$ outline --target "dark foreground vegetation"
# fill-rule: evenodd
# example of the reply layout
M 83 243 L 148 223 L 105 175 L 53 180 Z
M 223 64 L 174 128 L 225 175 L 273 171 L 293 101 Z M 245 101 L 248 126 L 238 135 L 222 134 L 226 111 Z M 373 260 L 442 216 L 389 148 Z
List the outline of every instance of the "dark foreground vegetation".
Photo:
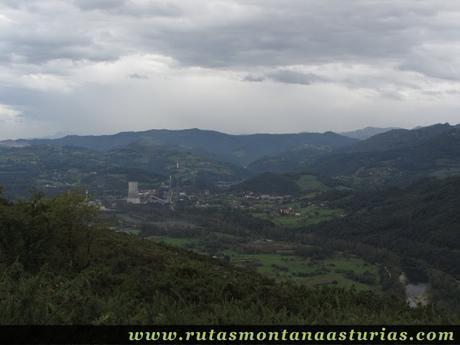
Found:
M 26 201 L 10 202 L 0 198 L 0 324 L 70 324 L 183 323 L 240 323 L 263 324 L 298 323 L 334 323 L 338 324 L 369 323 L 402 323 L 407 324 L 458 323 L 459 319 L 451 314 L 439 313 L 431 307 L 412 310 L 398 300 L 379 296 L 372 293 L 332 288 L 309 289 L 289 283 L 279 284 L 256 273 L 230 267 L 216 260 L 135 237 L 107 230 L 99 220 L 97 212 L 87 204 L 82 196 L 71 193 L 66 193 L 53 198 L 35 196 Z

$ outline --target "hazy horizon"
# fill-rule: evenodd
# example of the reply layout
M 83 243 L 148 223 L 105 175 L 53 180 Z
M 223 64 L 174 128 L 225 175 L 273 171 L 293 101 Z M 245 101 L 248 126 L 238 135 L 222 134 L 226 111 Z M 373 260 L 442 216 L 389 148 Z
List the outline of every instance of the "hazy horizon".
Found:
M 460 3 L 456 1 L 392 1 L 292 0 L 287 3 L 274 0 L 164 0 L 158 1 L 136 0 L 4 0 L 0 5 L 0 139 L 53 136 L 57 133 L 104 134 L 153 128 L 204 128 L 233 134 L 349 131 L 369 126 L 411 128 L 436 123 L 460 123 L 460 61 L 456 58 L 460 50 Z
M 247 135 L 270 134 L 278 135 L 287 134 L 319 133 L 323 133 L 332 132 L 337 134 L 344 135 L 355 132 L 371 129 L 383 129 L 387 130 L 398 129 L 403 129 L 410 130 L 442 124 L 448 124 L 452 126 L 460 125 L 456 123 L 432 123 L 425 126 L 417 126 L 409 128 L 386 126 L 388 127 L 380 127 L 368 126 L 361 128 L 357 128 L 347 131 L 342 132 L 329 130 L 321 131 L 304 131 L 282 132 L 261 132 L 259 131 L 243 133 L 222 131 L 217 129 L 199 128 L 194 127 L 173 129 L 169 128 L 149 128 L 137 130 L 131 130 L 100 133 L 57 133 L 46 136 L 36 137 L 4 138 L 0 138 L 0 141 L 17 140 L 49 139 L 59 139 L 68 136 L 102 136 L 107 135 L 107 136 L 130 132 L 134 132 L 159 131 L 163 130 L 168 131 L 186 131 L 190 130 L 209 131 L 230 135 Z

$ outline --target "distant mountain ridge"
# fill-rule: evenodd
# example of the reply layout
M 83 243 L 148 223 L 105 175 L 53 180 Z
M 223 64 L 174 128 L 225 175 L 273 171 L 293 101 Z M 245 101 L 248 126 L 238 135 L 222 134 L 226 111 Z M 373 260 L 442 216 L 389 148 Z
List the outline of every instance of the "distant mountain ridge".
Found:
M 270 157 L 265 157 L 250 164 L 249 168 L 253 171 L 260 172 L 266 171 L 275 173 L 298 172 L 308 172 L 318 175 L 351 179 L 353 183 L 380 184 L 390 181 L 410 179 L 427 176 L 447 176 L 460 174 L 460 127 L 447 124 L 435 124 L 435 125 L 408 130 L 404 129 L 397 129 L 382 133 L 365 140 L 357 141 L 350 145 L 322 151 L 307 149 L 294 150 Z
M 382 151 L 393 149 L 399 149 L 407 147 L 416 146 L 430 139 L 454 129 L 459 128 L 446 123 L 442 124 L 437 124 L 430 126 L 417 128 L 412 130 L 404 129 L 394 129 L 371 137 L 365 140 L 358 142 L 344 150 L 348 152 L 359 152 Z
M 8 141 L 4 141 L 2 145 L 11 146 L 38 145 L 50 145 L 71 146 L 103 151 L 126 146 L 133 143 L 140 142 L 147 143 L 151 145 L 172 146 L 184 150 L 189 150 L 202 153 L 206 152 L 214 158 L 221 160 L 239 164 L 246 165 L 255 160 L 265 156 L 277 154 L 294 149 L 308 146 L 336 148 L 352 144 L 355 140 L 332 132 L 318 133 L 270 134 L 231 135 L 215 131 L 195 129 L 181 130 L 151 130 L 140 132 L 122 132 L 114 135 L 82 136 L 72 135 L 57 139 L 39 139 Z
M 340 134 L 351 138 L 362 140 L 364 140 L 376 135 L 381 134 L 392 130 L 399 129 L 395 127 L 380 128 L 378 127 L 366 127 L 361 129 L 345 132 L 338 133 Z
M 388 182 L 407 181 L 422 177 L 431 176 L 443 177 L 455 175 L 460 175 L 460 127 L 447 124 L 439 124 L 412 130 L 394 130 L 370 138 L 352 145 L 344 149 L 341 148 L 330 154 L 321 157 L 308 167 L 315 173 L 332 177 L 346 177 L 365 184 L 376 185 Z
M 395 129 L 375 135 L 365 140 L 352 139 L 332 132 L 318 133 L 233 135 L 212 131 L 195 129 L 181 130 L 152 130 L 141 132 L 124 132 L 112 135 L 96 136 L 68 136 L 58 139 L 9 140 L 0 143 L 0 148 L 12 150 L 21 150 L 28 146 L 32 148 L 46 147 L 86 149 L 92 152 L 82 153 L 82 158 L 89 159 L 84 165 L 100 160 L 124 169 L 132 167 L 150 174 L 169 175 L 178 162 L 184 162 L 184 175 L 209 181 L 238 181 L 251 175 L 268 172 L 277 174 L 292 173 L 303 173 L 341 180 L 341 184 L 357 186 L 375 186 L 393 182 L 404 183 L 421 177 L 434 176 L 442 177 L 456 175 L 460 175 L 460 126 L 446 123 L 412 129 Z M 54 154 L 49 158 L 42 157 L 46 161 L 60 157 Z M 10 169 L 11 162 L 4 161 L 5 168 Z M 7 157 L 17 155 L 12 151 Z M 274 184 L 273 180 L 264 186 Z M 25 159 L 21 164 L 28 164 Z

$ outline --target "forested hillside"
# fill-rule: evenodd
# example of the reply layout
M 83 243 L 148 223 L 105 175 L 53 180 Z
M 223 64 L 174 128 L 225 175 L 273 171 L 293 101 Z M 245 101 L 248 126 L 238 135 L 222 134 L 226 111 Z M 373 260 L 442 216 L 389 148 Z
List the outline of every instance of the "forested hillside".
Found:
M 356 188 L 372 188 L 386 184 L 406 184 L 427 176 L 445 177 L 460 174 L 460 128 L 446 124 L 438 124 L 433 126 L 410 130 L 399 129 L 386 132 L 344 147 L 322 152 L 305 149 L 293 150 L 276 156 L 263 158 L 251 164 L 250 168 L 256 171 L 287 172 L 302 171 L 337 179 Z
M 365 140 L 360 141 L 348 147 L 342 151 L 351 152 L 366 152 L 383 151 L 413 147 L 426 142 L 434 138 L 449 132 L 458 128 L 447 123 L 443 124 L 437 124 L 425 127 L 422 127 L 410 130 L 406 129 L 395 129 L 374 135 Z
M 337 199 L 333 204 L 347 209 L 348 216 L 315 226 L 313 231 L 317 236 L 345 241 L 354 245 L 363 244 L 394 253 L 401 259 L 402 267 L 412 281 L 430 282 L 434 288 L 434 294 L 440 304 L 460 309 L 460 226 L 460 177 L 443 180 L 424 180 L 404 189 L 396 188 L 374 193 L 364 192 Z
M 185 151 L 172 147 L 162 147 L 146 144 L 134 143 L 123 147 L 101 152 L 96 150 L 67 146 L 45 145 L 28 146 L 19 148 L 0 147 L 0 184 L 4 185 L 9 196 L 23 197 L 32 190 L 38 190 L 54 193 L 62 191 L 70 187 L 78 187 L 87 189 L 96 194 L 108 193 L 124 195 L 128 180 L 134 180 L 149 186 L 157 185 L 161 182 L 169 179 L 169 175 L 175 175 L 176 182 L 180 182 L 183 187 L 203 186 L 208 188 L 218 181 L 229 181 L 240 180 L 249 175 L 244 169 L 233 164 L 214 160 L 199 154 Z
M 294 195 L 299 193 L 301 189 L 293 180 L 286 176 L 269 173 L 264 173 L 255 176 L 244 181 L 232 187 L 231 190 L 237 192 L 252 192 L 262 194 L 286 195 L 289 194 Z
M 389 323 L 420 324 L 458 322 L 453 315 L 437 313 L 433 308 L 411 310 L 398 301 L 367 293 L 325 288 L 312 290 L 288 283 L 278 284 L 253 272 L 233 268 L 216 260 L 148 241 L 106 230 L 99 220 L 95 209 L 87 205 L 83 197 L 72 193 L 66 193 L 51 199 L 35 196 L 30 200 L 13 203 L 0 199 L 0 263 L 1 267 L 0 286 L 0 323 L 5 324 L 80 324 L 177 323 L 242 323 L 259 324 L 302 323 Z
M 393 131 L 377 136 L 353 146 L 342 152 L 338 152 L 322 158 L 315 162 L 310 168 L 317 173 L 329 176 L 349 176 L 365 184 L 374 184 L 413 180 L 417 178 L 429 176 L 448 176 L 460 173 L 460 129 L 449 126 L 440 125 L 411 131 L 403 131 L 404 135 L 398 130 Z

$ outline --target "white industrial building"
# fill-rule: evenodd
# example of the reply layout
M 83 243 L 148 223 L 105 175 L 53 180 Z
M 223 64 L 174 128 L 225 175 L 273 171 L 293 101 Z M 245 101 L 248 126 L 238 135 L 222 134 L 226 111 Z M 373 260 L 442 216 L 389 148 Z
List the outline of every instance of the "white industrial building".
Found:
M 132 181 L 128 182 L 128 195 L 127 202 L 131 204 L 140 204 L 141 202 L 138 187 L 138 182 L 135 182 Z

